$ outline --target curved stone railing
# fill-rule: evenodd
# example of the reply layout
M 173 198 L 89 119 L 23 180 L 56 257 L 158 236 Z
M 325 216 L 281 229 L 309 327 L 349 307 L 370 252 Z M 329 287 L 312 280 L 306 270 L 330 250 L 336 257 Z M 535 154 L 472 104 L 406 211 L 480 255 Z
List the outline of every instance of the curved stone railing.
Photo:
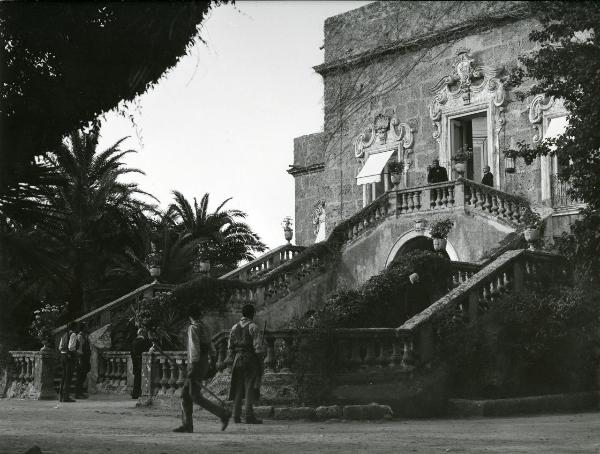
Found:
M 432 358 L 437 343 L 444 340 L 436 338 L 437 326 L 445 317 L 460 317 L 466 322 L 473 322 L 499 298 L 504 294 L 521 290 L 526 283 L 535 285 L 538 279 L 538 268 L 540 264 L 551 262 L 555 281 L 567 279 L 568 273 L 560 257 L 550 254 L 520 250 L 514 250 L 506 252 L 423 311 L 405 322 L 397 331 L 402 340 L 408 363 L 412 364 L 416 361 L 422 364 L 427 364 Z
M 475 211 L 480 211 L 495 217 L 504 221 L 518 225 L 522 223 L 522 217 L 526 211 L 530 209 L 528 202 L 524 199 L 511 195 L 499 190 L 468 180 L 462 180 L 464 183 L 464 205 Z
M 220 277 L 220 279 L 228 279 L 251 280 L 267 273 L 271 271 L 280 265 L 292 259 L 306 248 L 302 246 L 298 246 L 290 244 L 286 244 L 272 250 L 232 271 Z

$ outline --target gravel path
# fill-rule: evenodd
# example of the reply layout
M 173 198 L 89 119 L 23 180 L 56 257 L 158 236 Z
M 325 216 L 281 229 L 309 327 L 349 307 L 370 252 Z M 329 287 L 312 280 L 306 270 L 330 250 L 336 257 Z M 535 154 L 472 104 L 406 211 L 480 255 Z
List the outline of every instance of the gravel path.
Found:
M 226 432 L 221 432 L 218 421 L 204 412 L 195 410 L 195 434 L 175 434 L 170 431 L 180 423 L 173 413 L 150 408 L 136 409 L 133 401 L 113 400 L 107 401 L 91 400 L 68 404 L 59 404 L 55 401 L 38 401 L 0 399 L 0 454 L 23 453 L 36 443 L 44 453 L 158 453 L 218 453 L 222 454 L 243 452 L 264 454 L 325 452 L 330 453 L 498 453 L 600 453 L 600 413 L 589 413 L 503 418 L 472 419 L 400 420 L 381 422 L 297 422 L 267 421 L 261 426 L 231 425 Z

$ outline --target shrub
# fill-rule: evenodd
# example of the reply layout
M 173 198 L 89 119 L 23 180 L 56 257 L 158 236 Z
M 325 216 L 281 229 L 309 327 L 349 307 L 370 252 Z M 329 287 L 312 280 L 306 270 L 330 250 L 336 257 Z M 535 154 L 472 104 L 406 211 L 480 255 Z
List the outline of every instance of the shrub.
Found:
M 447 219 L 441 220 L 434 223 L 433 224 L 430 231 L 431 238 L 445 239 L 454 225 L 454 221 L 448 218 Z

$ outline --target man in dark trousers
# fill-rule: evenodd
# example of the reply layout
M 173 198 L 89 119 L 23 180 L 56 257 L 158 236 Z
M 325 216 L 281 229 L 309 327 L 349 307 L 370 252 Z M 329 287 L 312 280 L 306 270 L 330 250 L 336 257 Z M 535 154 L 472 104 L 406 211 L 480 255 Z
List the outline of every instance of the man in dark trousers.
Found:
M 439 166 L 439 160 L 433 160 L 433 165 L 429 169 L 427 178 L 427 182 L 431 184 L 436 183 L 448 181 L 448 177 L 447 173 L 446 168 Z
M 482 180 L 482 184 L 492 187 L 494 186 L 493 181 L 493 175 L 492 175 L 490 167 L 486 165 L 483 170 L 484 174 Z
M 216 364 L 216 351 L 212 342 L 212 334 L 209 327 L 201 321 L 201 312 L 199 306 L 192 303 L 187 309 L 190 322 L 187 335 L 187 344 L 188 362 L 187 377 L 183 385 L 182 394 L 182 425 L 174 430 L 174 432 L 193 432 L 193 402 L 220 418 L 221 422 L 221 430 L 226 430 L 232 413 L 226 408 L 207 399 L 201 394 L 202 382 L 205 378 L 209 369 L 209 357 L 212 364 Z
M 233 359 L 230 393 L 229 399 L 234 401 L 233 417 L 235 423 L 241 423 L 242 401 L 245 397 L 245 424 L 261 424 L 262 420 L 257 419 L 254 414 L 253 404 L 259 399 L 263 365 L 263 354 L 262 335 L 258 327 L 253 321 L 255 310 L 254 305 L 248 304 L 242 308 L 242 319 L 231 328 L 228 345 L 229 354 Z
M 148 351 L 152 343 L 147 339 L 146 332 L 144 328 L 137 329 L 137 336 L 132 345 L 131 355 L 134 380 L 133 387 L 131 395 L 132 399 L 136 399 L 140 397 L 141 393 L 142 358 L 142 354 Z
M 59 392 L 59 402 L 74 402 L 76 401 L 70 398 L 72 378 L 73 378 L 73 368 L 77 347 L 77 335 L 75 331 L 75 322 L 68 322 L 66 332 L 60 337 L 59 348 L 62 368 L 63 370 Z
M 77 373 L 76 394 L 75 398 L 88 398 L 87 394 L 85 393 L 84 384 L 90 369 L 90 365 L 91 351 L 88 338 L 87 327 L 85 323 L 81 322 L 79 325 L 79 331 L 77 335 L 76 367 Z

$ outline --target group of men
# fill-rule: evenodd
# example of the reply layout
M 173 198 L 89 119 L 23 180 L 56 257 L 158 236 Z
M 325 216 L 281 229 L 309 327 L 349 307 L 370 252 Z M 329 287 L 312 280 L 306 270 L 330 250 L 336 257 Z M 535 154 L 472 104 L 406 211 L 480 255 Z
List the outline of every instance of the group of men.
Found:
M 78 325 L 73 321 L 67 325 L 67 331 L 61 336 L 59 344 L 59 349 L 63 373 L 59 390 L 59 402 L 76 402 L 71 396 L 74 371 L 76 376 L 75 389 L 75 397 L 80 399 L 87 398 L 84 385 L 90 368 L 90 349 L 86 326 L 83 322 Z
M 433 160 L 432 166 L 428 166 L 427 182 L 431 184 L 443 182 L 448 181 L 448 176 L 446 168 L 439 166 L 439 160 Z M 493 181 L 493 175 L 489 166 L 487 164 L 483 169 L 482 184 L 492 187 L 494 186 Z

